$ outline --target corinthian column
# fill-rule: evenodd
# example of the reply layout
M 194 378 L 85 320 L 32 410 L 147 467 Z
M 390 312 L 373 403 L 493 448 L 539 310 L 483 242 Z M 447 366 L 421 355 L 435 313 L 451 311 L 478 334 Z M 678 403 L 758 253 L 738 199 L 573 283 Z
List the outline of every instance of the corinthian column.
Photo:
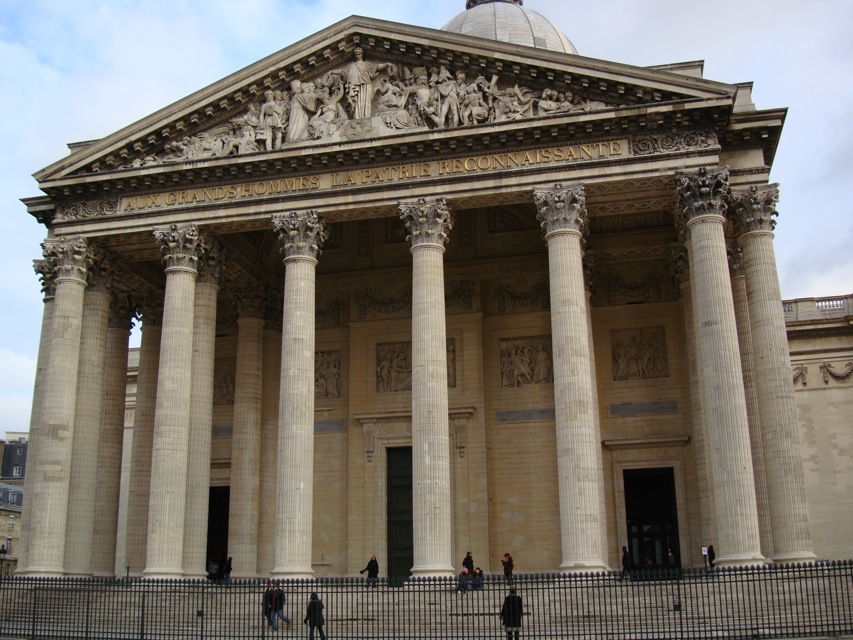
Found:
M 580 185 L 566 188 L 557 183 L 552 190 L 535 190 L 534 197 L 548 250 L 553 350 L 554 387 L 562 559 L 560 569 L 564 571 L 594 571 L 607 569 L 601 539 L 603 475 L 601 465 L 601 443 L 594 384 L 584 276 L 582 240 L 586 233 L 586 212 L 584 187 Z
M 210 240 L 197 261 L 198 277 L 195 286 L 195 307 L 193 332 L 192 385 L 190 404 L 190 447 L 187 466 L 186 481 L 187 486 L 183 569 L 186 578 L 203 578 L 208 574 L 206 565 L 209 504 L 213 398 L 218 284 L 226 256 L 217 242 Z
M 141 576 L 145 565 L 147 542 L 149 503 L 151 480 L 151 459 L 153 446 L 155 414 L 162 329 L 163 301 L 161 291 L 155 291 L 148 294 L 137 294 L 136 301 L 142 322 L 135 411 L 133 425 L 128 486 L 127 511 L 124 529 L 124 544 L 125 570 L 133 577 Z
M 173 225 L 168 229 L 154 231 L 154 238 L 160 243 L 165 265 L 166 280 L 152 458 L 145 577 L 150 578 L 179 578 L 183 576 L 183 559 L 189 431 L 191 380 L 195 292 L 196 264 L 203 245 L 197 226 L 192 224 L 182 228 Z
M 41 259 L 34 261 L 34 269 L 41 281 L 44 305 L 38 352 L 29 430 L 29 455 L 30 465 L 32 469 L 37 458 L 39 429 L 41 424 L 41 413 L 44 402 L 44 384 L 50 351 L 50 341 L 55 294 L 54 267 L 53 261 Z M 31 509 L 22 509 L 21 536 L 18 551 L 18 573 L 25 574 L 28 566 L 27 547 L 30 535 Z M 32 495 L 31 474 L 26 474 L 24 482 L 25 494 Z
M 93 575 L 97 577 L 113 577 L 116 573 L 116 553 L 121 480 L 121 471 L 126 403 L 128 360 L 128 345 L 133 316 L 135 312 L 134 306 L 128 294 L 113 293 L 106 337 L 105 378 L 103 421 L 98 449 L 98 474 L 95 504 L 98 505 L 95 516 L 93 557 L 92 566 Z
M 450 491 L 451 470 L 450 465 L 449 412 L 447 390 L 446 326 L 445 321 L 443 256 L 448 233 L 452 226 L 452 217 L 442 197 L 430 205 L 422 198 L 415 204 L 399 204 L 399 214 L 407 229 L 413 261 L 412 322 L 412 433 L 414 541 L 414 557 L 413 576 L 453 576 L 452 558 L 452 509 Z
M 735 316 L 724 233 L 726 206 L 725 201 L 728 195 L 728 171 L 722 170 L 710 175 L 702 168 L 697 175 L 677 175 L 681 214 L 691 238 L 688 247 L 693 296 L 694 319 L 702 405 L 707 427 L 706 443 L 719 540 L 714 542 L 718 565 L 740 565 L 761 562 L 758 519 L 746 407 Z
M 764 451 L 773 545 L 773 560 L 779 562 L 797 562 L 814 560 L 795 402 L 790 372 L 790 359 L 773 244 L 778 186 L 774 184 L 760 189 L 755 186 L 733 194 L 735 224 L 743 252 L 757 394 Z
M 94 547 L 94 528 L 96 509 L 102 507 L 92 498 L 97 494 L 98 471 L 98 456 L 101 438 L 105 381 L 107 334 L 112 288 L 115 277 L 115 267 L 110 256 L 94 244 L 90 244 L 90 253 L 93 262 L 88 272 L 88 286 L 84 295 L 83 322 L 81 336 L 74 435 L 69 496 L 69 509 L 66 527 L 66 545 L 65 574 L 72 576 L 88 576 L 93 573 L 92 562 Z
M 315 302 L 316 272 L 317 259 L 325 237 L 325 229 L 315 210 L 300 214 L 296 212 L 273 217 L 273 226 L 279 237 L 285 268 L 278 447 L 278 486 L 276 504 L 275 576 L 291 578 L 310 577 L 314 574 L 311 563 L 313 503 Z
M 26 574 L 31 575 L 59 576 L 64 573 L 65 538 L 71 470 L 71 461 L 84 297 L 87 270 L 91 262 L 87 240 L 82 237 L 44 242 L 43 247 L 45 259 L 52 264 L 56 286 L 48 361 L 44 384 L 43 407 L 40 412 L 36 443 L 27 470 L 27 509 L 30 513 Z
M 263 367 L 263 348 L 264 310 L 266 299 L 264 288 L 258 283 L 250 283 L 234 292 L 238 327 L 232 446 L 228 545 L 229 555 L 233 556 L 234 576 L 240 578 L 257 577 L 259 511 L 261 507 L 259 500 Z

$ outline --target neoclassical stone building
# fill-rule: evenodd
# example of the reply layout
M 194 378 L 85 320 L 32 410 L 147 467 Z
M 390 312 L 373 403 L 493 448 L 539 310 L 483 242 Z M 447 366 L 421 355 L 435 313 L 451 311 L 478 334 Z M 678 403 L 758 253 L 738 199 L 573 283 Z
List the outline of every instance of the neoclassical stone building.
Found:
M 554 25 L 518 1 L 468 0 L 466 10 L 440 30 L 350 17 L 101 140 L 72 146 L 70 155 L 35 174 L 45 196 L 24 201 L 48 232 L 36 265 L 45 295 L 19 567 L 31 575 L 138 575 L 167 578 L 204 576 L 210 563 L 231 555 L 235 576 L 353 575 L 376 553 L 385 576 L 453 575 L 467 549 L 486 571 L 498 571 L 504 551 L 515 555 L 517 571 L 586 571 L 618 566 L 622 544 L 641 566 L 701 566 L 703 545 L 714 544 L 720 566 L 843 556 L 846 549 L 831 542 L 817 550 L 809 512 L 815 473 L 806 464 L 773 249 L 778 185 L 767 184 L 786 110 L 756 108 L 749 83 L 730 85 L 702 78 L 701 62 L 645 68 L 581 57 Z M 134 371 L 132 440 L 123 495 L 120 484 L 131 319 L 141 322 L 141 343 Z

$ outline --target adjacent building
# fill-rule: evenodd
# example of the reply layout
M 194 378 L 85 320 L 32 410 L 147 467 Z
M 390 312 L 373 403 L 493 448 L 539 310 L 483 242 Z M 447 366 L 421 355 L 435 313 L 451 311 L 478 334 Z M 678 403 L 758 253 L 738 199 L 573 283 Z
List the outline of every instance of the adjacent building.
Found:
M 753 104 L 750 83 L 728 84 L 703 78 L 701 61 L 646 68 L 582 57 L 554 24 L 516 0 L 468 0 L 466 10 L 439 30 L 351 16 L 101 140 L 71 146 L 71 154 L 35 174 L 44 195 L 24 202 L 46 229 L 42 258 L 34 262 L 46 295 L 33 411 L 20 572 L 33 575 L 140 575 L 152 578 L 199 577 L 227 555 L 233 558 L 233 577 L 354 575 L 375 553 L 385 576 L 453 575 L 468 549 L 486 571 L 500 571 L 500 556 L 512 552 L 518 571 L 597 571 L 618 566 L 623 544 L 639 567 L 702 566 L 702 548 L 713 543 L 720 566 L 847 557 L 850 545 L 837 535 L 853 517 L 846 489 L 850 482 L 851 317 L 849 296 L 822 302 L 782 305 L 773 249 L 779 186 L 768 182 L 786 111 Z M 132 402 L 127 403 L 128 334 L 133 317 L 141 323 L 141 345 L 132 369 Z M 132 447 L 123 435 L 132 420 Z

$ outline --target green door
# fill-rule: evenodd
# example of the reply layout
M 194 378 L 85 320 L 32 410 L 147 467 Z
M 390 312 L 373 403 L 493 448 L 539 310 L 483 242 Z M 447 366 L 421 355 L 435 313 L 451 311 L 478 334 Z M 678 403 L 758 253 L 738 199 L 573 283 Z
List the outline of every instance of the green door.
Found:
M 398 584 L 410 576 L 410 572 L 414 563 L 413 546 L 413 504 L 412 481 L 412 447 L 407 447 L 387 449 L 387 565 L 389 582 Z

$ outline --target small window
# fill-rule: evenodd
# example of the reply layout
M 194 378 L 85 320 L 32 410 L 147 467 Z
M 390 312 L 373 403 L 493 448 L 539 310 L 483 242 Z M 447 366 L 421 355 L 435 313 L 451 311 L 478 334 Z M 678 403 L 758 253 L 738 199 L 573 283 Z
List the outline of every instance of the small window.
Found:
M 20 447 L 20 446 L 16 448 L 16 455 L 20 457 L 23 455 L 23 447 Z
M 12 504 L 16 504 L 17 502 L 17 494 L 15 493 L 10 492 L 9 497 L 9 503 Z
M 22 476 L 23 471 L 23 467 L 20 465 L 15 465 L 13 468 L 13 476 L 18 477 Z

